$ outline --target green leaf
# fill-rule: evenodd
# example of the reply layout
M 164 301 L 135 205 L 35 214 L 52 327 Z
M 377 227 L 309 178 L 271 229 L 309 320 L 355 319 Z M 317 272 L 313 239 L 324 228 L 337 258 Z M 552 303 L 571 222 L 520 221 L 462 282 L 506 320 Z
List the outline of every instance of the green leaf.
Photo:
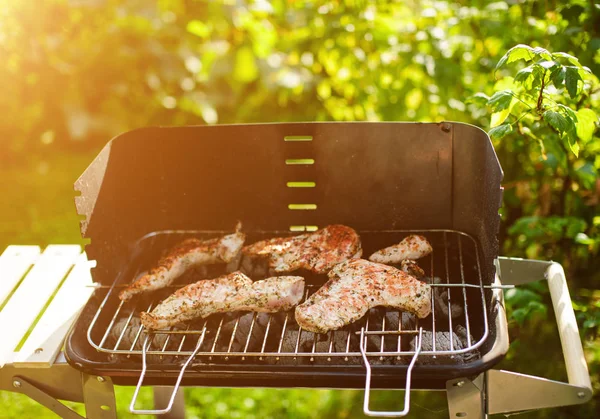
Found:
M 581 233 L 587 228 L 587 224 L 584 219 L 573 217 L 569 217 L 568 222 L 566 226 L 565 236 L 574 239 L 577 235 L 577 234 Z
M 561 88 L 564 84 L 566 69 L 565 67 L 560 65 L 560 66 L 555 67 L 552 71 L 550 76 L 553 83 L 556 88 Z
M 518 308 L 520 309 L 513 310 L 510 315 L 510 318 L 515 320 L 519 325 L 523 325 L 528 316 L 529 312 L 526 308 Z
M 578 121 L 577 114 L 569 107 L 562 104 L 558 104 L 558 107 L 568 116 L 573 119 L 574 123 Z
M 529 301 L 525 307 L 521 307 L 514 310 L 510 313 L 510 318 L 516 321 L 519 325 L 523 325 L 527 320 L 537 314 L 540 315 L 545 316 L 547 312 L 547 308 L 543 303 L 536 301 Z
M 568 123 L 566 119 L 563 115 L 559 113 L 554 111 L 549 110 L 544 112 L 543 119 L 548 123 L 560 133 L 564 133 L 568 127 Z
M 507 123 L 508 124 L 503 124 L 491 129 L 489 132 L 489 135 L 492 139 L 499 140 L 513 131 L 513 129 L 511 125 Z
M 597 177 L 597 172 L 593 164 L 589 162 L 585 162 L 585 163 L 581 165 L 575 169 L 575 173 L 579 182 L 581 183 L 584 188 L 588 189 L 592 189 L 595 185 Z
M 494 83 L 494 91 L 507 90 L 514 91 L 519 85 L 515 82 L 513 77 L 508 76 L 502 78 Z
M 508 59 L 510 54 L 510 49 L 505 55 L 501 57 L 497 64 L 495 68 L 495 72 L 496 71 L 506 63 Z
M 502 90 L 497 92 L 488 100 L 487 104 L 491 107 L 494 112 L 498 112 L 502 110 L 506 109 L 510 106 L 513 96 L 513 92 L 509 90 Z
M 492 113 L 490 121 L 490 127 L 493 128 L 498 126 L 503 123 L 510 114 L 511 113 L 511 109 L 510 107 L 508 108 L 503 110 L 499 112 L 496 112 Z
M 592 109 L 585 108 L 577 111 L 577 120 L 578 120 L 576 129 L 577 135 L 583 142 L 587 142 L 591 140 L 596 127 L 595 125 L 598 121 L 598 117 Z
M 576 128 L 576 116 L 575 119 L 570 115 L 575 113 L 572 111 L 568 112 L 565 116 L 566 124 L 566 130 L 567 135 L 572 136 L 575 141 L 577 139 Z
M 504 56 L 500 59 L 495 68 L 495 72 L 506 63 L 510 63 L 516 61 L 520 59 L 530 60 L 533 56 L 533 50 L 529 45 L 520 44 L 508 50 Z
M 584 233 L 578 233 L 575 237 L 575 242 L 579 244 L 588 245 L 593 245 L 595 242 L 595 240 L 591 238 L 587 235 Z
M 570 136 L 566 136 L 567 142 L 569 148 L 577 158 L 579 155 L 580 148 L 578 143 L 576 141 L 572 141 Z
M 505 296 L 507 301 L 515 305 L 526 305 L 533 301 L 541 301 L 541 296 L 535 292 L 529 289 L 525 288 L 512 288 L 506 292 Z
M 551 60 L 553 58 L 552 57 L 551 53 L 547 50 L 543 48 L 539 47 L 537 47 L 532 50 L 532 52 L 537 55 L 538 55 L 547 60 Z
M 578 81 L 582 79 L 576 67 L 568 66 L 566 67 L 565 80 L 565 84 L 568 92 L 571 98 L 575 98 L 577 95 L 578 85 Z
M 578 142 L 578 138 L 576 128 L 576 116 L 574 120 L 574 118 L 567 114 L 566 119 L 567 123 L 566 136 L 569 146 L 572 151 L 577 157 L 580 149 Z
M 471 103 L 477 104 L 481 106 L 482 106 L 486 105 L 490 98 L 485 94 L 481 92 L 479 92 L 467 98 L 465 102 L 468 104 Z
M 528 307 L 531 314 L 538 313 L 545 316 L 547 312 L 547 307 L 543 303 L 536 301 L 532 301 L 528 303 Z
M 256 64 L 254 55 L 252 49 L 249 47 L 242 47 L 236 52 L 235 64 L 233 74 L 234 79 L 243 83 L 249 83 L 257 79 L 259 74 L 258 68 Z
M 532 66 L 528 66 L 519 71 L 515 76 L 514 80 L 517 82 L 524 83 L 527 79 L 533 75 L 533 71 L 534 67 Z
M 561 64 L 554 61 L 551 61 L 546 60 L 536 63 L 536 64 L 547 70 L 551 69 L 556 66 Z
M 552 54 L 554 57 L 558 57 L 567 59 L 570 63 L 578 67 L 581 67 L 581 65 L 578 59 L 578 58 L 575 57 L 569 54 L 562 52 L 557 52 Z
M 511 63 L 517 61 L 521 59 L 525 59 L 527 61 L 532 58 L 532 47 L 525 45 L 521 44 L 514 47 L 509 50 L 508 55 L 507 63 Z
M 591 318 L 593 319 L 588 319 L 584 321 L 583 326 L 584 329 L 590 329 L 594 328 L 598 325 L 598 321 L 599 320 Z
M 551 126 L 558 131 L 564 142 L 566 147 L 569 148 L 577 157 L 579 152 L 579 147 L 577 140 L 576 128 L 574 119 L 569 115 L 565 116 L 558 112 L 549 110 L 543 113 L 543 119 Z
M 566 134 L 562 136 L 563 141 L 565 146 L 566 147 L 571 150 L 576 157 L 578 157 L 580 148 L 578 142 L 577 143 L 578 138 L 574 129 L 566 132 Z

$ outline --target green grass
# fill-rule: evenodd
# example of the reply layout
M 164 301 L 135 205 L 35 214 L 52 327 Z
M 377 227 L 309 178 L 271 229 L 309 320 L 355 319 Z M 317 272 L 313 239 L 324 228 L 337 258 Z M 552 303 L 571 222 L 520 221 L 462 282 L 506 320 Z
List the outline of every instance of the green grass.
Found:
M 187 419 L 204 418 L 275 419 L 280 418 L 351 418 L 362 417 L 362 391 L 348 390 L 266 389 L 262 388 L 240 389 L 218 388 L 185 388 L 186 414 Z M 23 395 L 0 391 L 0 418 L 34 417 L 39 418 L 56 418 L 55 414 Z M 448 416 L 444 393 L 418 392 L 413 395 L 412 417 L 431 418 L 443 418 Z M 372 407 L 380 409 L 402 409 L 403 393 L 398 391 L 374 391 Z M 117 413 L 119 418 L 151 418 L 151 416 L 140 416 L 129 413 L 128 408 L 133 392 L 132 387 L 116 387 Z M 152 394 L 149 388 L 142 391 L 137 408 L 152 408 Z M 81 403 L 66 403 L 80 414 L 84 415 L 85 409 Z

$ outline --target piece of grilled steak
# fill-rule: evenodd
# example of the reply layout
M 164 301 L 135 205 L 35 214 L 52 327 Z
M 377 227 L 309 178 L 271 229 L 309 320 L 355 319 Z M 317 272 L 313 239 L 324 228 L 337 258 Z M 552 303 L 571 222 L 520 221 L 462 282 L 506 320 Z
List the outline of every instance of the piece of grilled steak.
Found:
M 411 235 L 403 239 L 400 243 L 399 243 L 380 250 L 372 254 L 369 258 L 370 261 L 379 263 L 390 264 L 398 264 L 405 260 L 412 260 L 421 258 L 431 253 L 433 248 L 424 236 L 416 235 Z
M 302 300 L 304 289 L 304 278 L 297 276 L 291 276 L 273 277 L 255 282 L 241 272 L 236 272 L 209 280 L 202 280 L 184 287 L 178 290 L 159 304 L 151 313 L 141 312 L 141 321 L 144 326 L 151 329 L 161 329 L 178 324 L 182 322 L 198 318 L 203 318 L 215 313 L 242 311 L 265 312 L 269 313 L 291 309 Z
M 195 238 L 186 239 L 170 250 L 167 255 L 160 259 L 157 265 L 120 292 L 119 298 L 125 301 L 131 299 L 134 295 L 163 288 L 167 286 L 189 269 L 196 266 L 221 263 L 228 263 L 235 259 L 240 252 L 245 240 L 245 234 L 240 232 L 241 224 L 237 224 L 236 233 L 221 237 L 202 241 Z
M 302 268 L 319 274 L 326 273 L 335 265 L 349 259 L 361 257 L 362 253 L 360 238 L 355 230 L 349 227 L 341 225 L 331 225 L 315 232 L 291 237 L 267 239 L 244 247 L 243 252 L 246 257 L 268 258 L 269 266 L 276 272 L 290 272 Z
M 381 306 L 391 307 L 404 311 L 416 314 L 418 318 L 426 318 L 431 313 L 431 286 L 396 268 L 360 259 L 353 259 L 335 266 L 328 274 L 329 278 L 328 282 L 303 303 L 296 308 L 295 317 L 298 324 L 305 330 L 321 333 L 338 329 L 359 319 L 372 307 Z

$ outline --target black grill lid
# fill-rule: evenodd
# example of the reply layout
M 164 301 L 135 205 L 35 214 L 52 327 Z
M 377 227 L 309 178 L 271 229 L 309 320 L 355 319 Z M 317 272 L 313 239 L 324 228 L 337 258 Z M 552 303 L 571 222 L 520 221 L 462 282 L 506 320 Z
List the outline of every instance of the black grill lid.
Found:
M 86 217 L 81 223 L 82 236 L 92 240 L 86 249 L 89 257 L 98 263 L 92 274 L 96 282 L 111 284 L 127 262 L 127 256 L 138 239 L 148 233 L 168 229 L 229 230 L 241 219 L 245 231 L 287 230 L 292 226 L 322 226 L 337 223 L 349 225 L 358 230 L 423 229 L 454 229 L 473 235 L 481 244 L 484 280 L 489 284 L 493 278 L 493 259 L 498 255 L 498 230 L 502 172 L 488 135 L 478 128 L 460 123 L 291 123 L 139 129 L 119 136 L 108 143 L 74 185 L 82 194 L 76 198 L 77 212 Z M 286 182 L 314 182 L 316 186 L 311 188 L 289 188 Z M 311 204 L 305 209 L 289 209 L 294 204 Z

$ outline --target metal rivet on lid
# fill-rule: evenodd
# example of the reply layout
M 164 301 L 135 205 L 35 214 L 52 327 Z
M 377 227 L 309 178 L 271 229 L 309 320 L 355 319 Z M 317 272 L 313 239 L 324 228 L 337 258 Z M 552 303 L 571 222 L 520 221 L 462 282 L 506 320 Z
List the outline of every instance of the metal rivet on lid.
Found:
M 105 382 L 105 378 L 101 376 L 98 376 L 97 379 L 99 382 Z
M 17 380 L 14 380 L 13 382 L 13 386 L 16 388 L 20 388 L 21 386 L 21 382 Z
M 577 393 L 578 398 L 584 398 L 585 396 L 585 392 L 581 391 Z

